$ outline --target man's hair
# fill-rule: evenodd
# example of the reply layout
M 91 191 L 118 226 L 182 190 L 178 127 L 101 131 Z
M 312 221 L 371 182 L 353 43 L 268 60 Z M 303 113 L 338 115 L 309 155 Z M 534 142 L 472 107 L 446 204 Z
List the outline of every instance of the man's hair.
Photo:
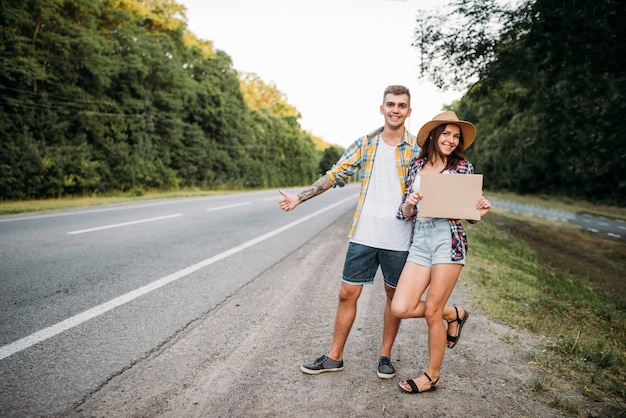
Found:
M 384 102 L 387 95 L 390 94 L 398 95 L 402 95 L 406 94 L 407 95 L 409 99 L 409 104 L 410 102 L 410 98 L 411 98 L 409 89 L 407 87 L 400 85 L 390 85 L 385 88 L 383 98 L 383 102 Z

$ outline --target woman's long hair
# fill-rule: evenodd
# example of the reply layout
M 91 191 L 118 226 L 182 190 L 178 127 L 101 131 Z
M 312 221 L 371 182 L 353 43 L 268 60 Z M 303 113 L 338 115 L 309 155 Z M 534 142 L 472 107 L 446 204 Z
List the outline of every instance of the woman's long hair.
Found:
M 461 129 L 460 137 L 458 145 L 447 158 L 443 155 L 437 144 L 437 140 L 444 130 L 447 125 L 452 123 L 444 123 L 432 129 L 429 133 L 420 151 L 418 158 L 423 158 L 427 160 L 430 156 L 437 155 L 439 159 L 443 160 L 446 159 L 446 166 L 442 171 L 453 169 L 455 169 L 460 161 L 465 160 L 465 157 L 462 151 L 464 143 L 463 133 Z

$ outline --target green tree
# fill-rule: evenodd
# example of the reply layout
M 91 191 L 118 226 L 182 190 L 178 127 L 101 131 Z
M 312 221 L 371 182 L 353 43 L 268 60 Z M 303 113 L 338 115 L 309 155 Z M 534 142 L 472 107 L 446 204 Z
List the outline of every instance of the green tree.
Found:
M 465 118 L 471 118 L 477 124 L 479 139 L 467 154 L 486 171 L 485 186 L 496 189 L 500 188 L 525 193 L 563 194 L 611 203 L 626 204 L 626 175 L 619 165 L 626 152 L 626 146 L 615 127 L 615 122 L 624 109 L 623 93 L 626 89 L 626 46 L 623 42 L 625 30 L 619 19 L 624 7 L 618 0 L 591 2 L 575 0 L 567 4 L 554 0 L 539 0 L 521 3 L 517 9 L 509 9 L 496 1 L 459 0 L 440 14 L 419 16 L 415 44 L 421 55 L 421 76 L 428 78 L 441 87 L 467 88 L 467 94 L 453 106 Z M 443 13 L 452 13 L 445 26 Z
M 332 168 L 335 163 L 339 160 L 345 150 L 344 148 L 334 145 L 332 145 L 324 150 L 318 166 L 318 171 L 319 175 L 322 175 Z
M 313 181 L 320 155 L 313 145 L 311 136 L 302 130 L 298 122 L 300 115 L 273 84 L 267 85 L 257 78 L 242 79 L 225 52 L 213 50 L 212 42 L 200 40 L 186 30 L 185 8 L 170 0 L 107 0 L 100 2 L 85 0 L 8 0 L 0 6 L 0 89 L 0 199 L 19 199 L 149 188 L 203 187 L 210 188 L 272 187 Z

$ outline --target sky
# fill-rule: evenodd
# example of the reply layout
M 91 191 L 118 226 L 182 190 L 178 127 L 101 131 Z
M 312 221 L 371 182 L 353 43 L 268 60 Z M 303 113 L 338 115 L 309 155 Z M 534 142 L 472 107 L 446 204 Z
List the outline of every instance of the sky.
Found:
M 299 121 L 302 128 L 330 143 L 346 147 L 359 137 L 383 125 L 384 120 L 380 112 L 385 86 L 392 84 L 401 84 L 410 88 L 412 114 L 406 125 L 410 132 L 416 134 L 420 127 L 441 111 L 444 104 L 449 104 L 462 96 L 462 92 L 454 91 L 441 92 L 426 80 L 419 79 L 419 60 L 417 48 L 411 46 L 416 25 L 415 18 L 419 9 L 431 10 L 449 3 L 448 0 L 176 0 L 187 9 L 188 30 L 201 39 L 213 42 L 215 48 L 223 51 L 231 57 L 235 70 L 256 74 L 267 84 L 273 83 L 286 97 L 288 103 L 295 107 L 303 116 Z

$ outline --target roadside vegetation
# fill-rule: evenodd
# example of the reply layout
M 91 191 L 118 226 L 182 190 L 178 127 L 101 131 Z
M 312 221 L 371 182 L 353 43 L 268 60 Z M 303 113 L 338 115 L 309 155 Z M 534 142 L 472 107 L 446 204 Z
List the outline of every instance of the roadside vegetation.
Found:
M 623 277 L 626 270 L 626 241 L 585 231 L 572 224 L 513 213 L 496 209 L 478 224 L 467 226 L 470 244 L 470 261 L 463 274 L 463 279 L 471 289 L 474 306 L 485 316 L 534 336 L 545 342 L 529 355 L 528 361 L 539 369 L 538 377 L 527 383 L 527 389 L 536 393 L 538 397 L 567 416 L 626 416 L 626 282 Z M 509 337 L 506 342 L 515 345 L 518 337 Z
M 112 192 L 105 195 L 46 199 L 5 201 L 0 201 L 0 215 L 11 215 L 34 212 L 47 212 L 51 211 L 73 209 L 116 204 L 121 204 L 142 201 L 161 199 L 167 199 L 193 197 L 208 196 L 229 193 L 229 191 L 206 191 L 191 188 L 182 190 L 165 192 L 161 191 L 144 191 L 141 189 L 134 189 L 127 192 Z
M 461 118 L 474 122 L 480 137 L 467 151 L 468 158 L 480 172 L 487 173 L 484 188 L 526 194 L 560 195 L 619 206 L 626 206 L 626 177 L 620 167 L 625 145 L 621 133 L 613 128 L 624 112 L 623 92 L 626 88 L 626 42 L 626 27 L 620 19 L 624 9 L 623 1 L 611 0 L 594 1 L 574 0 L 567 2 L 548 0 L 505 2 L 497 0 L 457 0 L 435 10 L 419 14 L 416 21 L 416 34 L 413 44 L 420 53 L 419 75 L 441 88 L 465 91 L 463 97 L 450 106 Z
M 301 114 L 273 82 L 265 82 L 257 74 L 238 71 L 227 51 L 217 50 L 211 40 L 202 40 L 188 30 L 185 7 L 173 1 L 137 0 L 91 2 L 74 0 L 3 1 L 0 21 L 0 201 L 149 190 L 198 188 L 208 190 L 267 188 L 312 183 L 317 177 L 322 151 L 340 138 L 318 138 L 300 127 Z M 621 166 L 626 147 L 621 130 L 614 127 L 626 110 L 622 92 L 626 91 L 626 25 L 622 24 L 623 0 L 573 1 L 533 0 L 506 2 L 496 0 L 451 0 L 447 6 L 417 12 L 413 41 L 408 39 L 420 61 L 416 77 L 440 88 L 464 92 L 461 98 L 446 107 L 476 125 L 480 138 L 466 153 L 478 172 L 486 173 L 485 188 L 524 194 L 562 195 L 626 207 L 626 173 Z

